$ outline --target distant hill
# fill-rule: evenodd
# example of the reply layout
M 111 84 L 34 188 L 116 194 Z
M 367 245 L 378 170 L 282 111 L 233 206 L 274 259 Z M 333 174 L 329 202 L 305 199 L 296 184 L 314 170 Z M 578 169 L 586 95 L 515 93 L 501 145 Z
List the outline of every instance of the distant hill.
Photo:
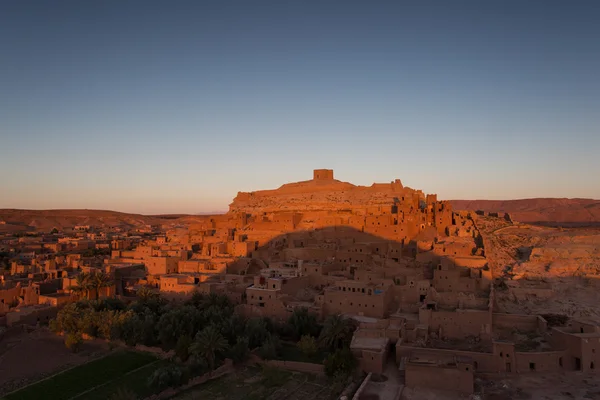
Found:
M 506 212 L 510 213 L 513 219 L 520 222 L 533 223 L 542 225 L 557 226 L 600 226 L 600 200 L 588 199 L 546 198 L 535 198 L 531 199 L 507 200 L 451 200 L 452 205 L 454 210 L 481 210 L 489 212 Z
M 49 231 L 55 227 L 58 229 L 71 228 L 77 225 L 89 225 L 97 227 L 112 227 L 131 228 L 142 227 L 148 224 L 163 224 L 165 220 L 157 217 L 123 213 L 113 211 L 80 209 L 76 210 L 33 210 L 11 209 L 0 209 L 0 222 L 4 221 L 4 224 L 0 224 L 0 231 L 10 232 L 8 231 Z

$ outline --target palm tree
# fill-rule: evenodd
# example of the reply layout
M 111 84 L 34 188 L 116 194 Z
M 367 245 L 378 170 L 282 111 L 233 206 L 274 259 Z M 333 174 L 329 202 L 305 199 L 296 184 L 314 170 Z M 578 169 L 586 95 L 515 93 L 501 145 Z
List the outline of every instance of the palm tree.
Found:
M 108 287 L 112 286 L 114 283 L 110 276 L 103 272 L 99 271 L 90 275 L 90 280 L 89 278 L 91 288 L 93 288 L 96 294 L 96 298 L 99 298 L 100 290 L 101 288 Z
M 344 344 L 350 342 L 355 328 L 351 320 L 344 318 L 342 315 L 339 314 L 333 315 L 327 318 L 319 338 L 321 344 L 331 350 L 334 350 L 342 348 Z
M 310 313 L 306 307 L 299 308 L 295 308 L 288 320 L 288 324 L 292 327 L 295 337 L 298 339 L 304 335 L 318 335 L 319 327 L 315 314 Z
M 90 276 L 87 272 L 82 272 L 77 275 L 75 280 L 76 284 L 69 287 L 70 290 L 76 293 L 80 296 L 85 295 L 89 299 L 89 289 L 91 288 L 90 283 Z
M 210 326 L 197 333 L 194 343 L 190 347 L 190 352 L 196 356 L 200 357 L 207 361 L 211 371 L 215 369 L 215 362 L 217 355 L 222 354 L 228 347 L 228 342 L 214 326 Z

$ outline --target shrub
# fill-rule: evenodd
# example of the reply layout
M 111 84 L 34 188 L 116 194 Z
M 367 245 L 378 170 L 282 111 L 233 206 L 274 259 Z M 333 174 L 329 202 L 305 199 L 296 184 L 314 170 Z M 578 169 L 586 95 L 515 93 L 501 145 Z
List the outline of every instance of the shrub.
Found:
M 148 385 L 152 388 L 158 390 L 163 390 L 169 387 L 176 387 L 180 386 L 186 382 L 188 377 L 187 371 L 175 365 L 170 365 L 165 367 L 157 369 L 148 379 Z
M 75 352 L 79 351 L 80 348 L 83 341 L 83 340 L 80 334 L 76 333 L 68 333 L 65 338 L 65 346 L 72 351 Z
M 330 377 L 334 377 L 338 373 L 343 373 L 347 376 L 351 374 L 355 370 L 357 363 L 356 359 L 352 353 L 349 348 L 342 348 L 327 356 L 324 362 L 325 373 Z
M 309 335 L 303 335 L 300 340 L 297 344 L 297 346 L 300 350 L 304 354 L 308 357 L 311 357 L 317 353 L 318 349 L 317 342 L 315 338 Z

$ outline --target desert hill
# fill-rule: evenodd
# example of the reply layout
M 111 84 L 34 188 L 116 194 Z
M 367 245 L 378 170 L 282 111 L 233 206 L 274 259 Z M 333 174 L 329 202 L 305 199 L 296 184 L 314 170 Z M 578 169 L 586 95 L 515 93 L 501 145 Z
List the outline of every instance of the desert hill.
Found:
M 122 213 L 113 211 L 80 209 L 76 210 L 32 210 L 10 209 L 0 209 L 0 232 L 49 231 L 55 227 L 58 229 L 71 228 L 77 225 L 89 225 L 97 227 L 114 227 L 129 228 L 142 227 L 146 225 L 161 224 L 165 222 L 163 218 L 133 214 Z
M 510 200 L 450 200 L 454 210 L 482 210 L 488 212 L 508 212 L 515 221 L 538 224 L 540 225 L 573 227 L 586 226 L 600 226 L 600 200 L 588 199 L 546 198 L 534 198 L 530 199 Z

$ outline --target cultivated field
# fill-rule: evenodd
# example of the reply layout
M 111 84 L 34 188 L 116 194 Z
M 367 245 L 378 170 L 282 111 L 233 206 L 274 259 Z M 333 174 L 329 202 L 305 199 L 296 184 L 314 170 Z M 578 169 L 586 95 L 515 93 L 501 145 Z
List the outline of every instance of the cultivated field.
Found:
M 265 370 L 255 367 L 246 367 L 223 377 L 206 383 L 175 396 L 173 400 L 209 399 L 214 400 L 283 400 L 328 400 L 336 397 L 338 393 L 332 391 L 331 384 L 327 382 L 326 378 L 307 374 L 269 368 Z
M 65 399 L 104 399 L 122 387 L 126 387 L 142 395 L 146 395 L 146 379 L 154 370 L 158 361 L 153 355 L 129 351 L 118 351 L 107 356 L 68 370 L 5 396 L 5 400 L 23 400 L 46 399 L 60 400 Z
M 65 348 L 63 338 L 59 337 L 44 329 L 39 329 L 29 333 L 14 330 L 7 332 L 0 341 L 0 397 L 7 393 L 69 368 L 82 364 L 107 353 L 107 346 L 93 342 L 85 342 L 78 353 L 74 353 Z

